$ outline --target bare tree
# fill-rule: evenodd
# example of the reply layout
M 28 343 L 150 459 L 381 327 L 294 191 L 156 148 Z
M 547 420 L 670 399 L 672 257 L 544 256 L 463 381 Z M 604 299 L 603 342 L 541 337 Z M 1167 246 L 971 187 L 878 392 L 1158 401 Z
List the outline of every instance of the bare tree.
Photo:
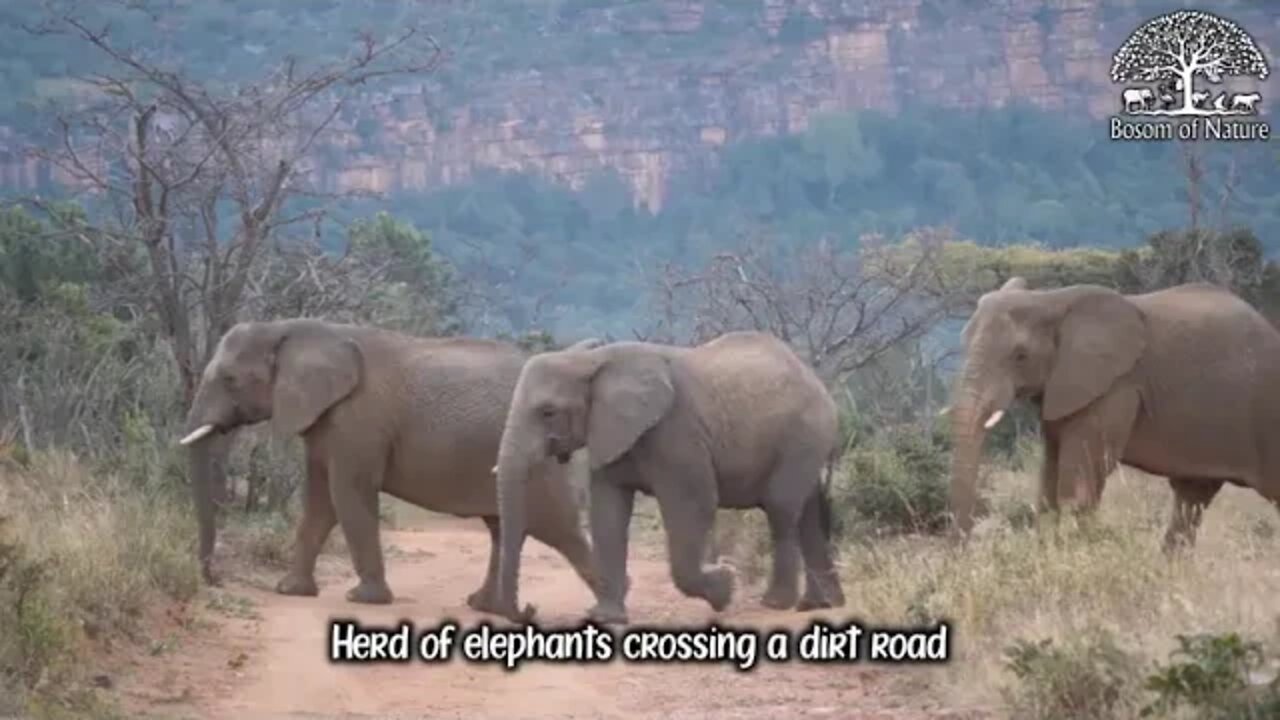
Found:
M 1186 179 L 1187 187 L 1185 192 L 1188 206 L 1189 222 L 1189 228 L 1193 231 L 1199 230 L 1202 199 L 1202 187 L 1205 171 L 1202 158 L 1201 147 L 1198 143 L 1179 141 L 1178 145 L 1182 162 L 1182 168 Z
M 730 330 L 752 329 L 770 332 L 792 345 L 828 383 L 865 366 L 903 342 L 924 336 L 951 311 L 958 297 L 947 291 L 941 267 L 941 240 L 925 232 L 912 246 L 892 245 L 877 237 L 865 236 L 857 249 L 841 248 L 825 238 L 791 253 L 759 241 L 747 241 L 737 250 L 716 254 L 701 271 L 684 273 L 668 263 L 651 283 L 654 325 L 636 336 L 665 342 L 698 343 Z
M 312 179 L 312 154 L 337 117 L 367 82 L 393 77 L 410 77 L 433 70 L 443 56 L 435 40 L 419 28 L 406 28 L 392 38 L 358 37 L 353 51 L 345 58 L 308 67 L 292 58 L 265 72 L 261 79 L 232 88 L 198 80 L 113 40 L 107 28 L 89 27 L 75 11 L 52 12 L 34 32 L 56 34 L 95 50 L 102 63 L 98 70 L 81 78 L 90 92 L 76 107 L 60 109 L 53 124 L 55 136 L 32 152 L 59 168 L 71 184 L 114 207 L 114 221 L 99 228 L 110 241 L 142 250 L 146 258 L 144 275 L 136 278 L 138 292 L 148 300 L 172 349 L 186 403 L 190 403 L 201 371 L 218 339 L 234 324 L 271 236 L 285 226 L 322 217 Z M 290 212 L 294 199 L 313 199 L 311 208 Z M 162 17 L 142 13 L 160 32 Z

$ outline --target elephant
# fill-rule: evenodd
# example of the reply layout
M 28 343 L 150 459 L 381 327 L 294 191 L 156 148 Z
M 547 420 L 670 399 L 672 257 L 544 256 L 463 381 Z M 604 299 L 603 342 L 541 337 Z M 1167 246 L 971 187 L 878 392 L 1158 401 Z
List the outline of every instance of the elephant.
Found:
M 496 467 L 501 523 L 499 592 L 502 615 L 516 622 L 531 620 L 537 609 L 531 604 L 518 611 L 519 559 L 531 470 L 550 456 L 562 462 L 584 447 L 590 464 L 589 521 L 600 590 L 588 618 L 602 624 L 627 624 L 626 573 L 629 526 L 636 491 L 656 498 L 666 533 L 669 569 L 676 588 L 686 596 L 704 599 L 717 613 L 730 604 L 734 576 L 726 566 L 704 567 L 703 558 L 717 508 L 761 508 L 767 514 L 773 545 L 772 577 L 761 604 L 775 609 L 843 606 L 844 598 L 830 548 L 830 506 L 827 489 L 838 449 L 836 404 L 813 370 L 779 339 L 763 332 L 734 331 L 692 348 L 629 340 L 532 356 L 520 374 L 500 445 Z M 800 556 L 806 566 L 804 596 L 797 598 Z
M 1273 503 L 1280 499 L 1280 334 L 1264 316 L 1230 290 L 1207 282 L 1193 282 L 1143 294 L 1124 294 L 1106 287 L 1084 284 L 1045 290 L 1028 290 L 1025 278 L 1013 276 L 998 289 L 982 295 L 962 332 L 965 360 L 955 382 L 950 412 L 952 439 L 950 506 L 954 535 L 965 536 L 971 531 L 979 459 L 986 431 L 993 427 L 1016 398 L 1028 399 L 1038 410 L 1043 448 L 1038 507 L 1042 513 L 1068 505 L 1077 513 L 1090 514 L 1100 501 L 1106 479 L 1119 462 L 1167 479 L 1173 493 L 1173 510 L 1163 541 L 1164 551 L 1193 546 L 1203 512 L 1225 483 L 1251 488 Z
M 471 608 L 490 611 L 496 608 L 496 580 L 500 523 L 492 469 L 515 384 L 529 354 L 509 343 L 468 337 L 422 338 L 373 327 L 333 323 L 315 317 L 235 324 L 220 340 L 201 377 L 180 443 L 188 447 L 200 534 L 199 553 L 206 580 L 216 582 L 211 567 L 216 528 L 209 483 L 209 444 L 234 428 L 269 420 L 281 432 L 301 436 L 305 447 L 304 503 L 290 567 L 275 588 L 284 595 L 317 596 L 314 568 L 318 553 L 335 525 L 340 523 L 359 582 L 345 594 L 350 603 L 385 604 L 394 601 L 385 577 L 377 514 L 379 491 L 433 511 L 483 519 L 490 535 L 490 557 L 484 582 L 466 600 Z M 589 542 L 564 468 L 549 462 L 530 473 L 540 492 L 530 509 L 529 534 L 562 554 L 589 588 L 597 587 Z M 587 338 L 574 347 L 595 347 L 600 341 Z
M 1132 113 L 1141 112 L 1147 110 L 1155 96 L 1153 92 L 1150 88 L 1143 87 L 1141 88 L 1127 88 L 1122 93 L 1122 97 L 1126 112 Z M 1135 104 L 1138 108 L 1135 110 Z

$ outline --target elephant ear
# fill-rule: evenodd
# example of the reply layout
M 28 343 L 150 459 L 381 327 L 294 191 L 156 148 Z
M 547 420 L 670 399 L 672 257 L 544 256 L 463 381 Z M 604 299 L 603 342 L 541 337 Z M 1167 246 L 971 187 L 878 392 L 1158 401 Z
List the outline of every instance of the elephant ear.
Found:
M 300 434 L 313 425 L 325 411 L 351 393 L 359 383 L 363 368 L 363 358 L 356 343 L 329 328 L 317 325 L 306 325 L 287 330 L 276 351 L 276 369 L 273 394 L 273 416 L 278 427 L 289 434 Z
M 592 379 L 591 401 L 588 422 L 588 450 L 593 470 L 613 462 L 633 445 L 643 433 L 655 425 L 672 406 L 675 392 L 668 363 L 663 356 L 642 352 L 614 353 L 602 363 Z
M 1058 350 L 1046 387 L 1042 404 L 1042 418 L 1047 421 L 1060 419 L 1078 411 L 1104 394 L 1114 382 L 1133 367 L 1145 350 L 1147 332 L 1144 318 L 1139 309 L 1119 293 L 1106 291 L 1086 295 L 1072 302 L 1059 324 L 1057 334 Z

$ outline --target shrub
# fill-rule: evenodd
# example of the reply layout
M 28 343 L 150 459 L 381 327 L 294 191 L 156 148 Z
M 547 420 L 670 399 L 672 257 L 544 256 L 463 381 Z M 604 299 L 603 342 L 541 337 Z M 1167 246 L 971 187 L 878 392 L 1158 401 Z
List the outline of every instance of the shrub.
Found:
M 1136 684 L 1136 660 L 1117 646 L 1109 633 L 1098 631 L 1057 646 L 1050 638 L 1034 642 L 1020 639 L 1006 649 L 1006 668 L 1018 681 L 1005 690 L 1005 697 L 1015 717 L 1031 720 L 1103 720 L 1122 717 L 1126 702 Z
M 1171 663 L 1160 668 L 1147 679 L 1145 687 L 1157 695 L 1157 699 L 1142 710 L 1141 717 L 1166 717 L 1176 709 L 1187 707 L 1196 710 L 1196 717 L 1208 720 L 1258 720 L 1280 716 L 1280 678 L 1274 678 L 1266 685 L 1251 686 L 1251 676 L 1262 668 L 1265 658 L 1261 644 L 1255 641 L 1246 641 L 1236 632 L 1220 634 L 1177 635 L 1179 647 L 1171 653 Z
M 845 455 L 841 474 L 832 491 L 833 515 L 833 532 L 838 538 L 856 532 L 890 533 L 901 532 L 936 532 L 944 528 L 946 524 L 949 438 L 942 428 L 936 425 L 926 430 L 910 426 L 892 429 Z

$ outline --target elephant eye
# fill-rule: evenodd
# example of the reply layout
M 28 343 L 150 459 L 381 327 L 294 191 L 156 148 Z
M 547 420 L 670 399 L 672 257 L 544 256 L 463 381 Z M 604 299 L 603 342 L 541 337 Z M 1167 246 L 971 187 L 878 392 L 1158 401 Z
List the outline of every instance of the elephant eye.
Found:
M 555 414 L 555 408 L 549 405 L 544 405 L 539 408 L 539 413 L 542 418 L 548 419 L 552 418 Z
M 1019 364 L 1024 362 L 1027 360 L 1028 354 L 1026 350 L 1022 348 L 1017 348 L 1014 353 L 1014 361 Z

